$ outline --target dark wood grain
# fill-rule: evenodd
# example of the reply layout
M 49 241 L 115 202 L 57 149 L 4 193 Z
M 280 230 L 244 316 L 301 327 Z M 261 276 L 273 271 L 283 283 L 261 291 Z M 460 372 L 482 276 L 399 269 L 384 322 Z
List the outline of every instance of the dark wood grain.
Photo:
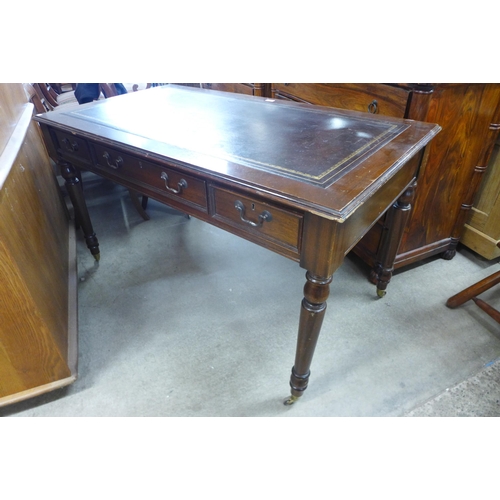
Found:
M 78 109 L 38 115 L 49 151 L 56 152 L 90 250 L 95 256 L 99 250 L 96 237 L 75 176 L 76 169 L 87 169 L 144 194 L 298 262 L 307 272 L 299 326 L 296 356 L 291 378 L 292 396 L 287 402 L 292 403 L 307 387 L 311 362 L 324 314 L 332 275 L 342 263 L 344 257 L 414 181 L 420 169 L 426 146 L 440 130 L 438 125 L 337 109 L 188 87 L 164 86 L 82 106 Z M 387 253 L 399 245 L 404 227 L 402 218 L 394 227 L 386 249 L 380 256 L 385 267 L 392 269 L 393 254 Z
M 419 185 L 410 219 L 395 260 L 395 269 L 437 254 L 447 258 L 453 257 L 480 182 L 485 170 L 494 141 L 494 132 L 489 128 L 492 123 L 498 123 L 498 107 L 500 103 L 500 84 L 435 83 L 427 84 L 384 84 L 272 83 L 272 94 L 274 98 L 368 112 L 373 111 L 381 115 L 402 117 L 439 124 L 443 130 L 429 148 L 429 158 L 419 176 Z M 374 265 L 383 230 L 383 221 L 375 226 L 353 250 L 370 265 Z M 369 108 L 369 103 L 377 100 L 378 106 Z

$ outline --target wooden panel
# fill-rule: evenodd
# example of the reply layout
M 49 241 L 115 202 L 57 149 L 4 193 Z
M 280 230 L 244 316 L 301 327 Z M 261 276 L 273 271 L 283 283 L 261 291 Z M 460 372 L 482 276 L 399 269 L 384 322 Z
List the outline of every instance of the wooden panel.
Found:
M 462 85 L 437 87 L 430 104 L 427 121 L 440 124 L 443 130 L 429 146 L 429 158 L 424 170 L 419 177 L 416 200 L 408 230 L 403 238 L 400 249 L 400 253 L 412 251 L 453 236 L 455 225 L 466 199 L 469 186 L 479 161 L 494 110 L 487 110 L 490 105 L 488 92 L 493 93 L 497 101 L 500 97 L 500 87 L 487 89 L 485 85 Z
M 409 91 L 405 89 L 381 84 L 341 84 L 319 83 L 272 83 L 272 97 L 283 98 L 318 105 L 328 106 L 396 117 L 404 117 L 408 103 Z
M 443 130 L 428 147 L 428 161 L 424 163 L 419 176 L 413 210 L 396 258 L 395 267 L 399 268 L 427 257 L 441 253 L 446 258 L 452 258 L 463 231 L 464 224 L 482 174 L 487 164 L 494 140 L 489 127 L 497 114 L 496 108 L 500 103 L 500 84 L 434 84 L 426 86 L 409 86 L 412 90 L 407 117 L 440 124 Z M 378 246 L 380 227 L 375 226 L 355 249 L 358 255 L 371 265 Z
M 213 217 L 222 221 L 238 229 L 240 234 L 247 233 L 254 236 L 272 241 L 298 254 L 303 215 L 269 204 L 234 191 L 230 191 L 217 187 L 211 186 L 211 194 L 213 198 Z M 261 220 L 262 214 L 268 214 L 268 219 Z M 235 203 L 240 203 L 241 210 L 235 208 Z
M 55 132 L 57 139 L 58 148 L 64 157 L 66 157 L 70 160 L 80 160 L 85 162 L 83 163 L 91 163 L 92 161 L 86 141 L 71 134 L 59 131 Z
M 223 91 L 253 95 L 253 90 L 252 86 L 239 83 L 204 83 L 203 88 L 214 90 Z
M 24 97 L 23 117 L 28 116 L 26 136 L 19 136 L 17 127 L 13 135 L 16 140 L 14 157 L 0 193 L 0 281 L 2 285 L 0 291 L 0 406 L 38 393 L 40 387 L 51 385 L 52 389 L 70 383 L 76 376 L 74 353 L 74 339 L 70 339 L 70 328 L 72 336 L 76 334 L 75 303 L 70 303 L 68 286 L 70 271 L 69 248 L 69 222 L 57 183 L 46 152 L 42 144 L 37 124 L 30 121 L 32 105 L 26 103 L 26 97 L 11 88 L 14 84 L 4 84 L 0 90 L 0 98 L 7 96 Z M 2 101 L 4 108 L 9 107 L 8 103 Z M 11 151 L 12 141 L 7 146 Z M 11 107 L 19 109 L 17 105 Z
M 96 167 L 105 172 L 117 175 L 117 180 L 127 179 L 140 189 L 145 188 L 154 190 L 157 196 L 175 199 L 179 202 L 184 203 L 207 212 L 207 202 L 206 185 L 204 181 L 184 173 L 180 173 L 173 169 L 157 166 L 106 146 L 96 145 L 91 146 L 97 161 Z
M 477 195 L 475 204 L 470 213 L 461 241 L 467 246 L 478 253 L 486 259 L 494 259 L 500 256 L 500 248 L 497 246 L 500 241 L 500 137 L 496 144 L 490 160 L 490 163 Z
M 22 85 L 18 85 L 0 84 L 0 154 L 2 153 L 8 142 L 20 118 L 24 111 L 27 98 L 24 92 Z
M 203 88 L 214 90 L 238 93 L 263 97 L 267 97 L 270 95 L 269 84 L 265 83 L 202 83 Z

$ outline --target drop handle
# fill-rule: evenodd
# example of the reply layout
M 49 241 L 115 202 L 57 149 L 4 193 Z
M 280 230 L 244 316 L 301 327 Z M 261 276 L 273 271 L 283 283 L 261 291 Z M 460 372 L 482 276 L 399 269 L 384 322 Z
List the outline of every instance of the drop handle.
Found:
M 108 166 L 109 167 L 114 169 L 118 169 L 119 168 L 123 165 L 123 161 L 122 157 L 119 156 L 112 164 L 110 161 L 110 156 L 108 152 L 104 152 L 103 157 L 105 159 Z
M 169 181 L 168 173 L 162 172 L 160 177 L 164 180 L 165 184 L 165 188 L 170 192 L 174 193 L 175 194 L 181 194 L 183 190 L 187 188 L 189 186 L 188 185 L 185 179 L 181 179 L 178 183 L 177 185 L 177 189 L 173 188 L 168 185 Z
M 272 216 L 269 211 L 265 210 L 258 216 L 258 222 L 256 222 L 246 219 L 245 210 L 245 206 L 240 200 L 236 200 L 234 205 L 237 211 L 239 212 L 241 221 L 253 227 L 261 227 L 265 221 L 269 222 L 272 221 Z
M 368 112 L 375 114 L 378 112 L 378 104 L 377 100 L 373 100 L 368 106 Z
M 71 141 L 67 138 L 64 138 L 62 141 L 68 151 L 73 152 L 79 151 L 78 150 L 78 143 L 75 141 Z

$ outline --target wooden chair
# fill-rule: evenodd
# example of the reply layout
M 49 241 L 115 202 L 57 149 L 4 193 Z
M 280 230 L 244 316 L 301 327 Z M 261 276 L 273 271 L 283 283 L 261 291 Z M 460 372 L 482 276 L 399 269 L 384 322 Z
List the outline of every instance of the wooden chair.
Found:
M 66 92 L 70 92 L 75 90 L 77 84 L 73 83 L 50 83 L 49 85 L 54 89 L 57 94 L 62 94 Z
M 30 102 L 34 104 L 36 113 L 42 113 L 52 111 L 57 107 L 60 106 L 57 99 L 57 94 L 49 84 L 39 83 L 32 84 L 24 84 L 25 91 Z M 150 216 L 146 211 L 148 201 L 148 197 L 130 189 L 129 190 L 130 198 L 134 207 L 144 220 L 150 220 Z M 108 84 L 100 84 L 101 90 L 103 86 L 107 86 L 105 89 L 110 97 L 117 94 L 115 89 L 108 86 Z M 75 103 L 78 105 L 75 97 Z M 56 158 L 52 159 L 57 162 Z M 83 182 L 82 178 L 79 182 Z M 142 196 L 142 200 L 138 199 Z
M 73 91 L 69 92 L 64 92 L 63 94 L 59 94 L 54 90 L 50 84 L 46 83 L 32 83 L 33 88 L 34 88 L 47 111 L 53 111 L 57 107 L 63 105 L 69 104 L 73 104 L 77 103 L 76 99 Z
M 446 306 L 453 309 L 458 307 L 468 301 L 473 300 L 475 304 L 479 307 L 496 321 L 500 324 L 500 312 L 492 306 L 483 300 L 477 297 L 477 296 L 493 287 L 494 286 L 500 283 L 500 271 L 496 272 L 488 277 L 474 284 L 448 299 Z M 496 245 L 500 247 L 500 242 Z
M 99 83 L 100 89 L 105 98 L 116 96 L 121 94 L 116 88 L 114 83 Z M 140 89 L 138 84 L 122 84 L 127 92 L 136 92 Z M 151 87 L 151 83 L 147 83 L 145 87 L 147 89 Z
M 34 106 L 35 113 L 39 114 L 40 113 L 45 113 L 47 110 L 39 95 L 36 91 L 33 85 L 26 82 L 23 86 L 29 102 L 33 104 Z

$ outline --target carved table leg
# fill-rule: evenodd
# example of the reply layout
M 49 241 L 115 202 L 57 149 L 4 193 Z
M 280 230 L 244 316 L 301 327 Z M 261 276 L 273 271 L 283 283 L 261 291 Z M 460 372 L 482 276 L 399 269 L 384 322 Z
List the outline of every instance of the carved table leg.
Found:
M 88 211 L 83 194 L 83 190 L 76 170 L 72 165 L 61 160 L 59 163 L 61 175 L 65 180 L 65 185 L 72 203 L 75 210 L 75 217 L 77 220 L 83 231 L 87 246 L 96 260 L 100 258 L 99 244 L 92 225 Z
M 394 263 L 404 231 L 410 216 L 411 210 L 411 205 L 415 196 L 416 181 L 413 181 L 406 189 L 400 197 L 392 206 L 387 213 L 386 217 L 380 245 L 372 276 L 377 285 L 377 296 L 382 297 L 386 294 L 386 290 L 392 276 L 394 269 Z
M 321 328 L 326 308 L 326 303 L 329 293 L 329 285 L 332 280 L 331 276 L 326 278 L 315 276 L 307 272 L 306 275 L 307 281 L 304 288 L 304 298 L 302 302 L 298 334 L 295 362 L 290 379 L 291 392 L 291 396 L 283 402 L 286 405 L 291 405 L 301 396 L 307 387 L 310 374 L 310 366 Z

